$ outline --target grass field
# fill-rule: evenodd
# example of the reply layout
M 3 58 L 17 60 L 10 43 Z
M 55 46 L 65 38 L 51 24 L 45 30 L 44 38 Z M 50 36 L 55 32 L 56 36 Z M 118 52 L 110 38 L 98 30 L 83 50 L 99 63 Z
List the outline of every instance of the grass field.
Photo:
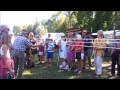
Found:
M 112 78 L 110 72 L 111 66 L 111 59 L 110 57 L 106 58 L 104 58 L 103 63 L 103 73 L 101 77 L 100 78 L 96 78 L 95 75 L 94 67 L 90 68 L 93 70 L 89 71 L 87 69 L 84 71 L 83 72 L 81 75 L 78 75 L 72 71 L 60 71 L 57 66 L 57 54 L 55 54 L 54 58 L 54 62 L 52 67 L 48 68 L 46 68 L 44 64 L 40 64 L 37 59 L 37 58 L 36 56 L 35 62 L 36 66 L 33 68 L 29 69 L 25 69 L 23 75 L 23 77 L 21 78 L 26 79 L 118 79 L 118 78 L 117 76 L 113 77 Z M 93 62 L 93 59 L 92 60 Z

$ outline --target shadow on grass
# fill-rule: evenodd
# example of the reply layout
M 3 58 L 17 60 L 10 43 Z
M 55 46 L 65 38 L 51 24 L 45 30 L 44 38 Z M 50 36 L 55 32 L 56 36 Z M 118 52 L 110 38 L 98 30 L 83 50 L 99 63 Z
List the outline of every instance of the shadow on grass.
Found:
M 111 72 L 111 65 L 107 63 L 111 61 L 110 60 L 106 60 L 104 64 L 105 64 L 103 67 L 103 74 L 100 78 L 96 78 L 95 71 L 94 67 L 91 68 L 91 71 L 90 71 L 87 69 L 88 67 L 86 69 L 81 75 L 78 75 L 72 71 L 66 71 L 68 70 L 64 71 L 59 71 L 58 67 L 57 66 L 57 55 L 55 55 L 55 57 L 54 62 L 52 67 L 45 67 L 45 66 L 44 64 L 40 64 L 37 60 L 35 61 L 36 65 L 34 68 L 24 70 L 23 77 L 23 79 L 119 79 L 116 77 L 111 77 L 110 70 Z

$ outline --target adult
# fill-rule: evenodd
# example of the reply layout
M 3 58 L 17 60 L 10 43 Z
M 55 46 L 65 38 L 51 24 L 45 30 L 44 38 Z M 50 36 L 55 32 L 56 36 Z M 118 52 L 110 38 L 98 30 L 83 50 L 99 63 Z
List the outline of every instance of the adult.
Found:
M 74 71 L 78 73 L 76 74 L 81 74 L 83 70 L 81 69 L 83 69 L 83 65 L 84 53 L 84 41 L 82 40 L 82 36 L 79 34 L 77 34 L 76 37 L 75 47 L 75 51 L 76 55 L 74 56 L 76 56 L 78 69 L 77 69 Z
M 27 32 L 26 34 L 27 30 L 23 29 L 21 33 L 21 35 L 16 37 L 14 43 L 14 53 L 15 51 L 14 56 L 14 64 L 15 74 L 16 78 L 21 79 L 24 68 L 25 56 L 24 55 L 25 51 L 28 46 L 31 47 L 36 47 L 39 45 L 34 45 L 26 38 L 27 36 Z M 17 70 L 18 72 L 18 77 L 17 74 Z M 19 71 L 18 69 L 19 67 Z
M 0 38 L 2 38 L 2 34 L 3 35 L 7 34 L 7 36 L 10 30 L 8 26 L 9 25 L 0 25 Z M 1 43 L 0 46 L 1 48 Z
M 104 37 L 103 31 L 102 30 L 98 30 L 97 34 L 97 38 L 95 39 L 93 43 L 94 49 L 94 59 L 95 69 L 96 77 L 101 77 L 102 73 L 102 62 L 104 55 L 104 49 L 106 46 L 106 40 L 102 37 Z
M 10 40 L 9 35 L 5 34 L 2 36 L 2 45 L 0 51 L 1 55 L 0 68 L 0 77 L 5 78 L 5 76 L 9 73 L 13 75 L 14 77 L 14 63 L 10 56 L 9 45 Z
M 31 61 L 31 67 L 35 67 L 34 58 L 35 60 L 35 54 L 37 54 L 37 48 L 35 47 L 31 47 L 32 56 Z M 37 41 L 35 37 L 34 36 L 33 32 L 30 32 L 28 37 L 30 41 L 33 45 L 36 45 L 37 43 Z
M 73 70 L 75 59 L 75 45 L 74 47 L 75 42 L 75 38 L 73 37 L 75 37 L 74 33 L 70 32 L 72 33 L 69 33 L 69 39 L 67 44 L 68 44 L 67 50 L 68 48 L 68 55 L 67 53 L 68 58 L 67 56 L 68 61 L 69 62 L 67 62 L 70 68 L 69 69 L 70 72 L 72 68 Z
M 119 48 L 120 48 L 120 40 L 115 40 L 113 41 L 117 43 L 113 43 L 113 45 L 112 46 L 116 48 L 114 49 L 113 50 L 111 56 L 112 58 L 111 71 L 112 76 L 115 76 L 115 66 L 117 63 L 117 75 L 120 79 L 120 49 L 116 49 Z M 120 39 L 120 33 L 116 33 L 115 38 L 116 39 Z
M 82 37 L 86 47 L 84 47 L 84 58 L 83 63 L 84 61 L 84 65 L 83 69 L 87 68 L 86 67 L 86 58 L 88 60 L 89 68 L 90 71 L 91 69 L 91 55 L 92 57 L 91 51 L 91 47 L 88 46 L 92 46 L 91 42 L 90 38 L 91 40 L 91 38 L 88 34 L 87 30 L 83 30 L 82 33 Z

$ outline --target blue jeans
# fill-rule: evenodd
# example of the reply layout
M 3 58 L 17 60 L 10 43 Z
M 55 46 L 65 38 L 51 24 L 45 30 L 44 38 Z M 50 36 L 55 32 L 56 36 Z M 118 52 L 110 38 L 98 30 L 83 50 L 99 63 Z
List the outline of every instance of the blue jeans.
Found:
M 14 53 L 14 65 L 15 75 L 17 75 L 17 70 L 18 72 L 18 77 L 16 78 L 21 79 L 24 68 L 24 64 L 25 60 L 24 51 L 19 51 L 15 50 Z M 19 67 L 19 72 L 18 70 Z

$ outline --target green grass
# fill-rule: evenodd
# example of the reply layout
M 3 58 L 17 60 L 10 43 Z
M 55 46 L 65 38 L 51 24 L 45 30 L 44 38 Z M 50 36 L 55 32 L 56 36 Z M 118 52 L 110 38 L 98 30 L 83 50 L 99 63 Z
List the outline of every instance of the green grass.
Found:
M 62 71 L 60 72 L 57 66 L 57 54 L 56 53 L 54 57 L 55 57 L 53 65 L 53 67 L 49 68 L 45 68 L 45 65 L 43 64 L 39 64 L 39 63 L 36 56 L 35 61 L 36 66 L 33 68 L 29 69 L 25 69 L 23 75 L 23 77 L 21 78 L 26 79 L 117 79 L 117 77 L 112 77 L 111 78 L 110 73 L 111 65 L 110 67 L 111 62 L 111 58 L 109 57 L 105 58 L 107 57 L 104 58 L 103 63 L 103 76 L 102 74 L 101 78 L 96 78 L 95 75 L 94 68 L 93 66 L 91 71 L 88 71 L 87 69 L 80 75 L 78 75 L 72 71 Z M 93 62 L 93 59 L 92 60 Z

